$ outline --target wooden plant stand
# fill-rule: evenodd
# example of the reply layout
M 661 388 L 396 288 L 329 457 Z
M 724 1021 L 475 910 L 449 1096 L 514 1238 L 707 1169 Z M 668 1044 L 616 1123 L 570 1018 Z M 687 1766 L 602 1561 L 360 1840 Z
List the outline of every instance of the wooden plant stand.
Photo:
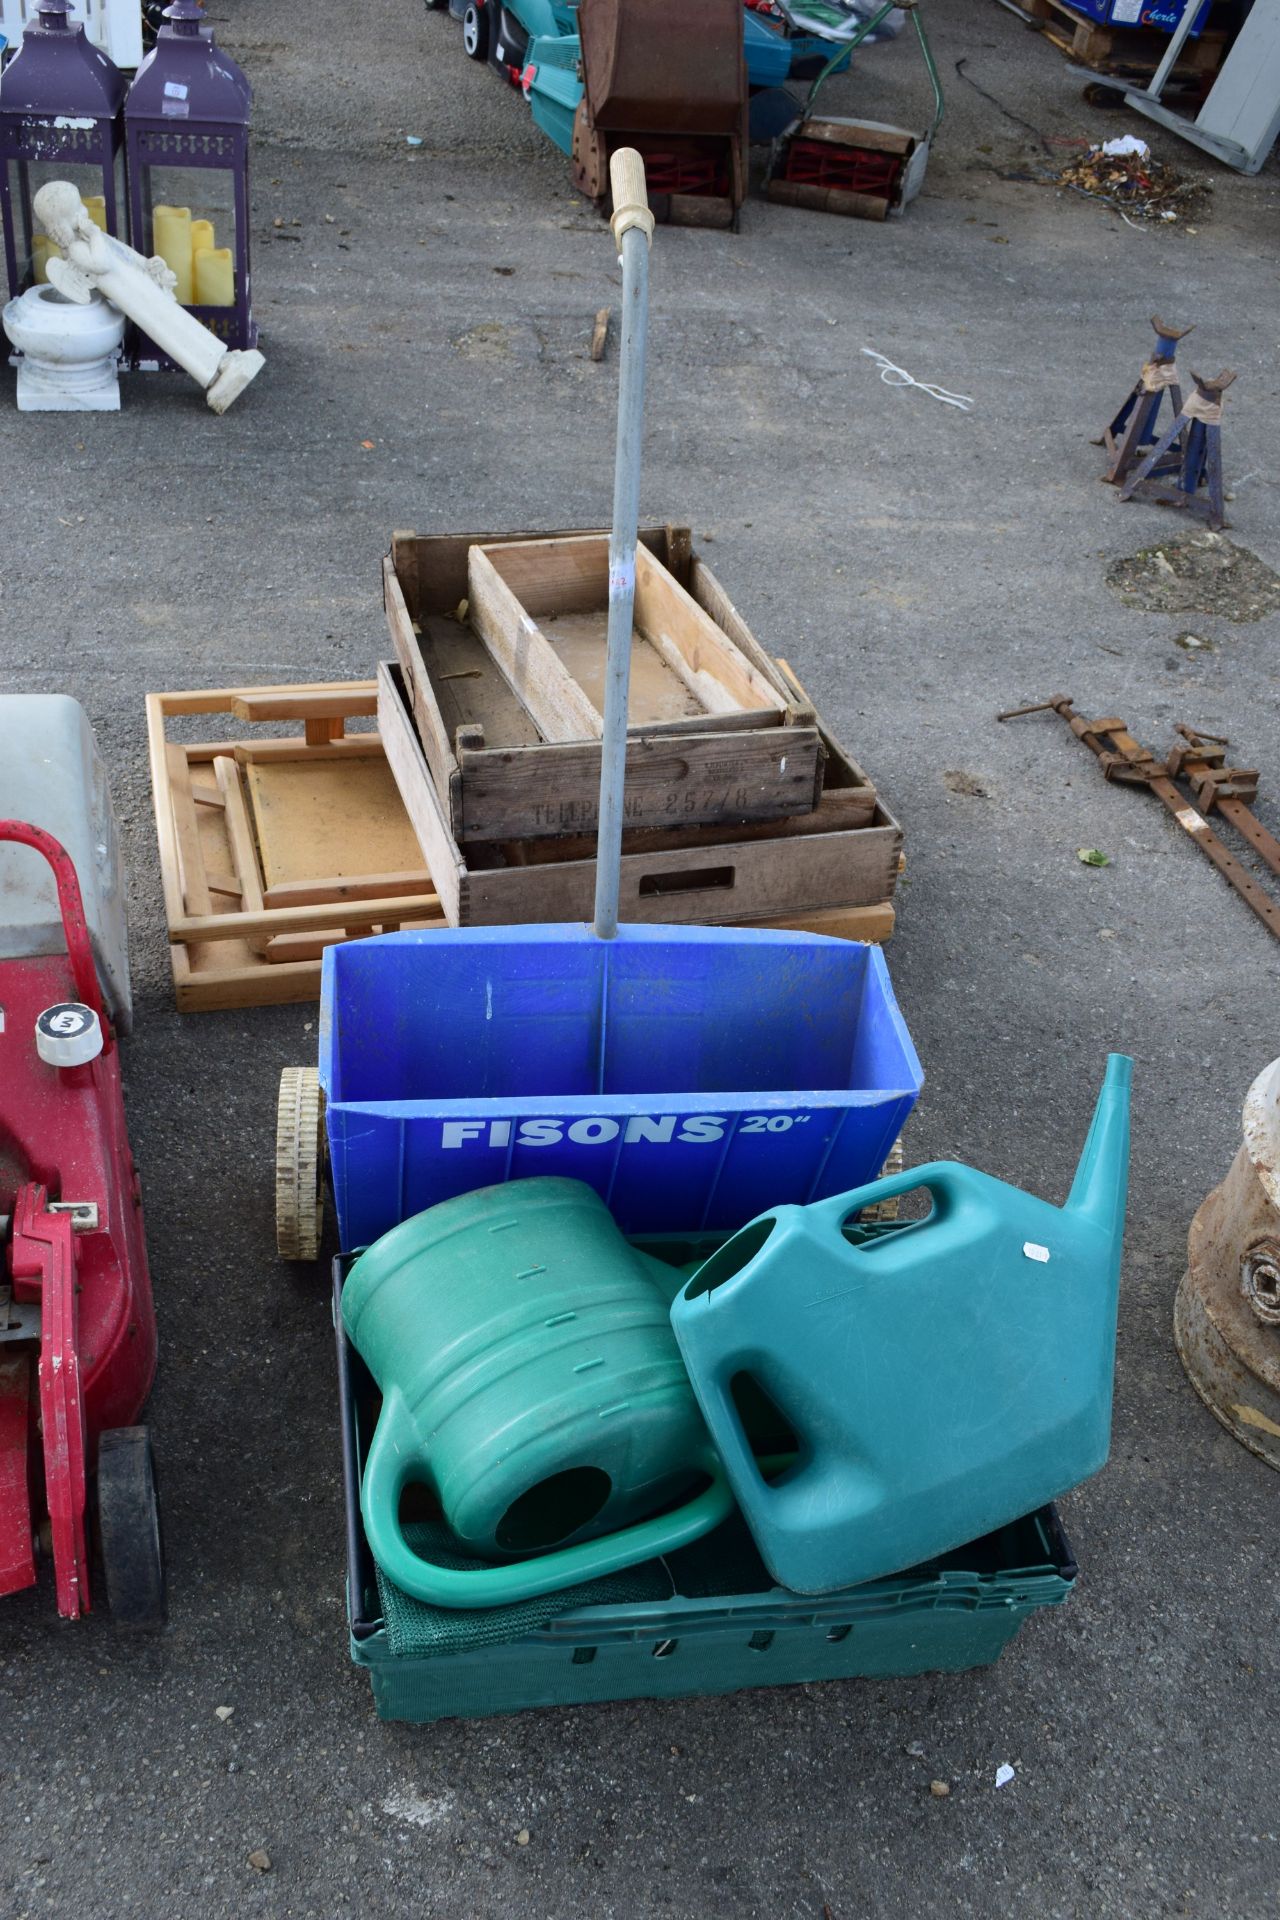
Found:
M 211 1010 L 317 999 L 324 946 L 400 927 L 446 924 L 376 732 L 347 733 L 347 721 L 376 713 L 376 684 L 370 681 L 149 694 L 146 701 L 152 782 L 173 977 L 180 1011 Z M 201 714 L 228 714 L 261 730 L 249 738 L 188 743 L 168 738 L 165 721 Z M 272 723 L 302 721 L 304 732 L 281 736 Z

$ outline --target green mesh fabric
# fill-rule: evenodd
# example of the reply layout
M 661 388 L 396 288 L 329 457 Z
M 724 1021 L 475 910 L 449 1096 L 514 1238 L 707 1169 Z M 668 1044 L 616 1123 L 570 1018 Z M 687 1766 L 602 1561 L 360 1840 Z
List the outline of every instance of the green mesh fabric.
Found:
M 505 1643 L 531 1633 L 559 1614 L 587 1606 L 669 1600 L 673 1593 L 672 1579 L 661 1561 L 649 1561 L 639 1566 L 518 1603 L 487 1609 L 451 1609 L 428 1604 L 402 1592 L 377 1568 L 377 1583 L 391 1653 L 399 1657 L 445 1654 Z M 481 1569 L 486 1563 L 460 1550 L 451 1532 L 440 1521 L 420 1521 L 404 1527 L 406 1541 L 420 1557 L 446 1568 L 465 1571 Z
M 766 1593 L 773 1587 L 741 1519 L 736 1516 L 702 1540 L 662 1560 L 652 1560 L 623 1571 L 516 1604 L 487 1609 L 450 1609 L 428 1604 L 404 1593 L 377 1568 L 378 1589 L 390 1651 L 396 1657 L 429 1657 L 502 1644 L 529 1634 L 560 1614 L 589 1607 L 667 1601 L 678 1595 L 690 1598 Z M 479 1569 L 486 1563 L 460 1550 L 452 1533 L 439 1521 L 420 1521 L 405 1526 L 406 1541 L 419 1556 L 443 1567 L 464 1571 Z

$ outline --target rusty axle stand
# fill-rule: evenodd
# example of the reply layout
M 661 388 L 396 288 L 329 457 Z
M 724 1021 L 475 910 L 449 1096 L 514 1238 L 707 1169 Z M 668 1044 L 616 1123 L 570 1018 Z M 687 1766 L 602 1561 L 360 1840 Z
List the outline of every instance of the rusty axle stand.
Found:
M 1182 508 L 1204 519 L 1214 532 L 1226 526 L 1221 453 L 1221 424 L 1224 394 L 1237 375 L 1225 369 L 1211 380 L 1193 372 L 1194 392 L 1182 400 L 1172 424 L 1120 486 L 1119 499 L 1125 502 L 1135 497 Z
M 1087 721 L 1077 714 L 1069 696 L 1056 695 L 1048 700 L 998 713 L 999 722 L 1041 711 L 1056 711 L 1097 757 L 1106 780 L 1148 787 L 1276 938 L 1280 938 L 1280 904 L 1260 886 L 1209 825 L 1204 815 L 1216 808 L 1275 873 L 1280 876 L 1280 844 L 1246 804 L 1257 796 L 1257 770 L 1225 767 L 1226 740 L 1180 725 L 1176 729 L 1182 740 L 1162 763 L 1133 737 L 1121 719 L 1110 717 Z M 1190 802 L 1174 781 L 1184 779 L 1204 812 Z
M 1174 421 L 1183 413 L 1183 398 L 1175 361 L 1177 345 L 1193 328 L 1176 328 L 1152 315 L 1151 323 L 1156 335 L 1155 349 L 1140 371 L 1137 382 L 1095 444 L 1104 445 L 1109 457 L 1104 479 L 1109 483 L 1123 485 L 1132 471 L 1162 437 L 1157 424 L 1166 391 L 1169 395 Z M 1161 470 L 1176 471 L 1180 464 L 1180 449 L 1163 463 Z

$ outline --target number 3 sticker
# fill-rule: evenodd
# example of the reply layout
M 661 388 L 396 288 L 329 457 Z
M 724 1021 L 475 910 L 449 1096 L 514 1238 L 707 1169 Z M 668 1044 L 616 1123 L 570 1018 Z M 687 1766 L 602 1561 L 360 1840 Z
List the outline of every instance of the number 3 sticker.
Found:
M 61 1038 L 76 1037 L 88 1030 L 95 1018 L 90 1008 L 78 1003 L 63 1003 L 46 1010 L 39 1016 L 37 1023 L 39 1029 L 49 1035 Z

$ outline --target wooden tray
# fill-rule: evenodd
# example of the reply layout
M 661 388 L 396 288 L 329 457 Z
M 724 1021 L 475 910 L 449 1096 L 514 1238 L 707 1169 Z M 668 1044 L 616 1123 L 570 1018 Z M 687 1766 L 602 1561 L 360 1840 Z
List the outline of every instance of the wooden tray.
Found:
M 318 997 L 321 953 L 326 945 L 396 927 L 446 924 L 377 733 L 346 734 L 346 720 L 375 713 L 375 682 L 148 694 L 146 701 L 152 783 L 177 1006 L 185 1011 L 310 1000 Z M 241 723 L 304 722 L 304 734 L 183 744 L 166 737 L 166 719 L 208 713 L 233 714 Z
M 890 899 L 896 883 L 902 838 L 897 822 L 877 803 L 869 822 L 861 812 L 866 777 L 825 732 L 826 774 L 820 805 L 806 816 L 725 831 L 723 827 L 629 830 L 623 837 L 621 915 L 626 921 L 785 924 L 867 938 L 886 938 L 894 920 Z M 595 865 L 592 839 L 537 839 L 471 847 L 465 856 L 454 835 L 412 720 L 408 686 L 397 663 L 384 663 L 378 670 L 378 724 L 393 773 L 434 880 L 442 910 L 451 925 L 590 920 L 593 909 Z M 810 916 L 850 911 L 871 910 L 863 924 L 874 932 L 814 925 Z
M 415 723 L 454 839 L 463 844 L 591 832 L 598 812 L 608 537 L 598 531 L 547 536 L 478 534 L 427 538 L 397 533 L 384 568 L 384 601 L 394 646 L 409 687 Z M 821 790 L 823 747 L 812 706 L 796 697 L 692 549 L 687 528 L 643 529 L 637 561 L 637 635 L 634 653 L 625 816 L 636 827 L 766 820 L 811 812 Z M 862 796 L 868 819 L 876 802 L 870 785 Z M 469 624 L 455 618 L 461 601 L 468 602 Z
M 609 591 L 609 541 L 604 535 L 589 534 L 472 546 L 468 556 L 469 617 L 546 740 L 598 738 L 602 735 Z M 646 545 L 639 544 L 636 551 L 629 724 L 641 730 L 677 733 L 782 725 L 787 703 L 777 686 L 760 674 Z

